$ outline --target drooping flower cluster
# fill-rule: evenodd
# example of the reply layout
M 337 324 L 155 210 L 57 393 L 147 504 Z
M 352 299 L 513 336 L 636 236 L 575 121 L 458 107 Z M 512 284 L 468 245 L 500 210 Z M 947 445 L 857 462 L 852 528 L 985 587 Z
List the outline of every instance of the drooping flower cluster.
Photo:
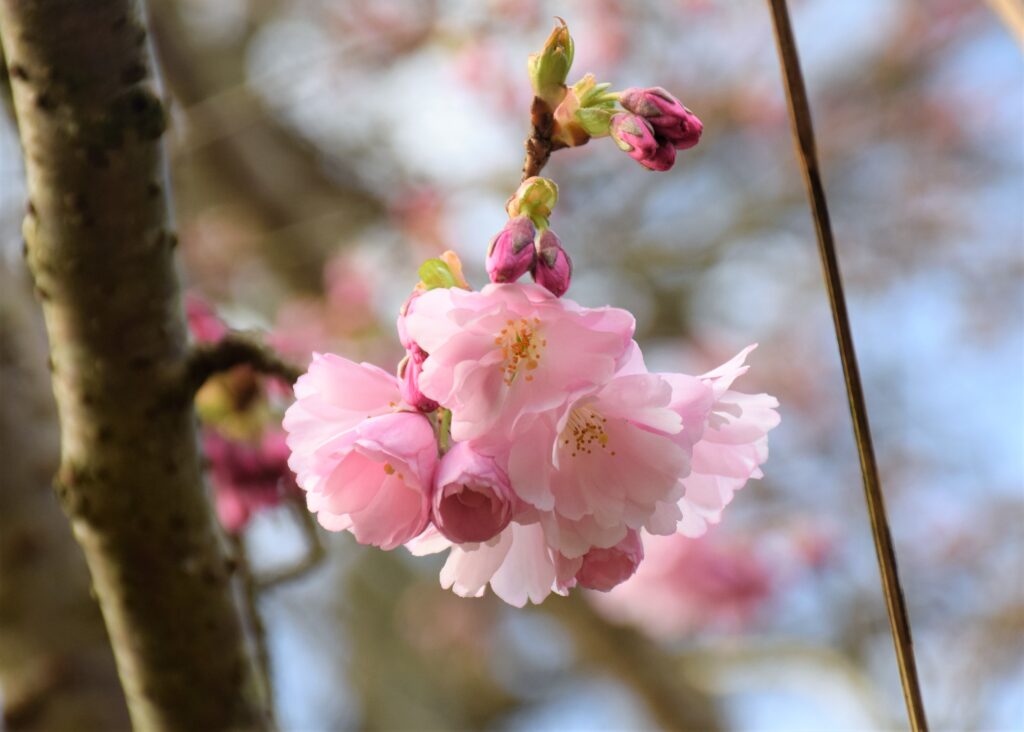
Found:
M 746 371 L 747 349 L 723 366 L 702 376 L 649 372 L 635 340 L 633 315 L 613 307 L 587 308 L 562 297 L 570 285 L 573 264 L 549 224 L 559 191 L 550 179 L 528 176 L 505 206 L 509 220 L 487 249 L 486 267 L 491 283 L 479 291 L 471 290 L 453 253 L 426 262 L 420 269 L 421 280 L 401 310 L 396 327 L 406 354 L 395 376 L 368 364 L 319 353 L 295 386 L 296 400 L 284 416 L 292 469 L 322 527 L 351 532 L 359 542 L 390 550 L 404 545 L 417 556 L 449 550 L 440 583 L 461 596 L 481 596 L 489 585 L 498 596 L 517 607 L 578 586 L 607 591 L 629 578 L 644 559 L 644 534 L 697 536 L 720 518 L 721 511 L 767 458 L 767 433 L 778 421 L 773 397 L 734 392 L 731 383 Z M 676 150 L 694 145 L 701 134 L 700 121 L 662 90 L 631 90 L 617 95 L 588 75 L 570 89 L 565 84 L 574 49 L 564 23 L 530 61 L 535 123 L 547 113 L 551 149 L 570 146 L 635 125 L 632 156 L 652 169 L 670 168 Z M 615 124 L 617 101 L 632 115 Z M 530 271 L 534 284 L 517 282 Z
M 475 293 L 457 285 L 422 290 L 398 320 L 406 347 L 422 353 L 415 391 L 440 407 L 430 417 L 404 397 L 402 382 L 377 367 L 319 354 L 296 386 L 296 402 L 285 415 L 292 467 L 323 527 L 351 531 L 359 541 L 390 550 L 406 543 L 416 555 L 452 548 L 441 581 L 460 595 L 479 596 L 488 584 L 505 600 L 517 606 L 578 585 L 607 590 L 629 577 L 643 557 L 641 531 L 666 535 L 714 521 L 737 488 L 756 472 L 766 456 L 765 435 L 777 421 L 772 397 L 739 395 L 728 387 L 744 370 L 745 353 L 705 377 L 648 373 L 633 337 L 634 321 L 629 312 L 614 308 L 585 308 L 533 284 L 494 283 Z

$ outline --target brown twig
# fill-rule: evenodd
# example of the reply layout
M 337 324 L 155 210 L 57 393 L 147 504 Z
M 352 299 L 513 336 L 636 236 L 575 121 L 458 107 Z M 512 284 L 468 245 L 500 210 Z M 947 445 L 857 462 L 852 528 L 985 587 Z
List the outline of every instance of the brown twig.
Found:
M 187 394 L 194 394 L 214 374 L 221 373 L 243 364 L 251 366 L 255 371 L 266 375 L 277 376 L 292 385 L 302 373 L 302 370 L 285 362 L 271 350 L 262 344 L 244 335 L 233 333 L 212 344 L 200 344 L 193 347 L 186 364 L 184 383 Z
M 553 112 L 545 101 L 538 97 L 534 97 L 531 107 L 531 133 L 525 143 L 526 154 L 522 174 L 522 181 L 539 174 L 548 161 L 553 150 L 558 149 L 551 139 L 554 122 Z
M 322 563 L 326 557 L 326 552 L 312 514 L 306 507 L 299 502 L 290 502 L 290 506 L 298 517 L 305 536 L 307 540 L 307 551 L 303 558 L 292 565 L 281 569 L 263 574 L 255 578 L 255 584 L 258 590 L 263 591 L 286 583 L 304 576 Z
M 798 53 L 785 0 L 770 0 L 776 40 L 783 73 L 796 145 L 810 202 L 846 385 L 846 389 L 860 461 L 865 494 L 888 613 L 911 729 L 917 732 L 927 730 L 927 722 L 917 675 L 910 624 L 897 568 L 897 561 L 885 508 L 877 464 L 871 437 L 867 409 L 859 372 L 830 219 L 816 152 L 810 108 L 799 62 Z
M 231 534 L 229 538 L 235 564 L 235 570 L 241 581 L 242 587 L 244 612 L 255 649 L 256 660 L 259 672 L 259 680 L 262 685 L 265 698 L 273 699 L 271 675 L 271 663 L 265 626 L 258 605 L 259 586 L 253 574 L 244 540 L 241 535 Z

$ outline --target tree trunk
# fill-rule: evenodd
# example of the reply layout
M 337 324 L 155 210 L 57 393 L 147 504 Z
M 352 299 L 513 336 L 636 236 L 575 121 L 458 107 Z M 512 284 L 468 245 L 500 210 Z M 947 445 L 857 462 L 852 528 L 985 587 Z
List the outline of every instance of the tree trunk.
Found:
M 28 264 L 43 308 L 50 342 L 52 379 L 61 422 L 61 462 L 55 486 L 84 553 L 111 640 L 133 723 L 139 729 L 210 729 L 262 727 L 267 721 L 231 588 L 231 566 L 218 539 L 202 484 L 191 396 L 182 385 L 187 359 L 185 325 L 174 266 L 175 236 L 168 227 L 164 168 L 159 142 L 165 126 L 164 108 L 148 82 L 151 65 L 141 7 L 130 0 L 0 0 L 0 33 L 8 63 L 25 160 L 30 201 L 23 227 Z

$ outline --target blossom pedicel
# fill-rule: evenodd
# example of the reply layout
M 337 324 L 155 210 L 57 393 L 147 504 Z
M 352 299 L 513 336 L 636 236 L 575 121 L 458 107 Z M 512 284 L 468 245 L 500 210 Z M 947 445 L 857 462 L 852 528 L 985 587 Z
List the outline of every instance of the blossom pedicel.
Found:
M 725 506 L 767 458 L 766 433 L 779 422 L 773 397 L 732 391 L 751 347 L 723 366 L 701 376 L 649 372 L 634 337 L 635 321 L 630 312 L 612 307 L 587 308 L 561 296 L 569 289 L 573 264 L 550 223 L 559 192 L 552 180 L 536 176 L 525 179 L 506 206 L 509 220 L 487 250 L 488 285 L 475 292 L 463 278 L 459 261 L 451 252 L 423 263 L 418 284 L 400 312 L 396 328 L 407 354 L 396 376 L 334 355 L 317 355 L 295 389 L 297 399 L 285 416 L 291 466 L 312 510 L 327 529 L 350 531 L 358 541 L 390 550 L 404 544 L 416 556 L 449 550 L 440 583 L 461 596 L 481 596 L 489 585 L 498 596 L 517 607 L 578 586 L 607 591 L 631 577 L 644 560 L 644 534 L 698 536 L 719 519 Z M 551 142 L 611 135 L 645 166 L 662 171 L 700 135 L 700 121 L 659 88 L 614 93 L 588 75 L 569 90 L 565 85 L 574 47 L 563 23 L 529 65 L 538 103 L 555 113 Z M 559 138 L 559 123 L 579 125 Z M 535 283 L 517 282 L 529 270 Z M 613 110 L 620 96 L 626 111 Z

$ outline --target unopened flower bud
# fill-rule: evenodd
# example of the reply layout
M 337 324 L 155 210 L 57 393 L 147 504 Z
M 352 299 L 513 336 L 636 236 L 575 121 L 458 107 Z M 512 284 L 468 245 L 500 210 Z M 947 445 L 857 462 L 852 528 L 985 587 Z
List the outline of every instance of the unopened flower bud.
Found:
M 548 178 L 533 176 L 522 182 L 516 192 L 507 202 L 506 209 L 511 219 L 522 215 L 529 216 L 533 223 L 538 226 L 545 225 L 558 201 L 558 186 Z
M 659 141 L 668 141 L 675 149 L 689 149 L 699 142 L 703 129 L 703 124 L 696 115 L 671 94 L 661 87 L 651 88 L 630 88 L 620 94 L 619 101 L 623 108 L 646 119 L 653 129 Z
M 611 136 L 620 149 L 642 165 L 652 170 L 662 171 L 670 169 L 675 161 L 675 150 L 670 143 L 659 141 L 649 123 L 641 116 L 629 113 L 620 113 L 611 118 Z
M 498 283 L 514 282 L 531 269 L 534 259 L 534 243 L 535 229 L 528 216 L 520 215 L 508 221 L 503 229 L 492 240 L 487 253 L 486 268 L 491 282 Z
M 402 398 L 408 405 L 424 413 L 431 412 L 437 409 L 439 405 L 434 401 L 425 396 L 419 389 L 418 381 L 422 371 L 422 364 L 428 355 L 417 346 L 414 346 L 402 361 L 399 366 L 400 390 Z
M 625 538 L 613 547 L 607 548 L 592 548 L 584 555 L 582 565 L 576 575 L 576 580 L 580 586 L 601 591 L 608 591 L 631 577 L 644 557 L 643 546 L 638 532 L 630 529 Z
M 565 83 L 572 64 L 574 52 L 574 44 L 564 20 L 558 18 L 559 22 L 549 36 L 541 52 L 530 55 L 528 61 L 528 71 L 535 95 L 545 101 L 553 109 L 561 102 L 566 90 Z
M 515 496 L 507 476 L 494 459 L 478 453 L 466 441 L 454 445 L 442 458 L 436 475 L 432 500 L 432 515 L 434 523 L 444 536 L 455 543 L 482 542 L 490 540 L 506 528 L 511 520 L 515 503 Z
M 572 263 L 566 251 L 562 247 L 558 237 L 551 229 L 546 229 L 541 234 L 536 243 L 537 256 L 532 273 L 534 281 L 547 289 L 557 297 L 561 297 L 568 289 L 570 284 L 572 271 Z

